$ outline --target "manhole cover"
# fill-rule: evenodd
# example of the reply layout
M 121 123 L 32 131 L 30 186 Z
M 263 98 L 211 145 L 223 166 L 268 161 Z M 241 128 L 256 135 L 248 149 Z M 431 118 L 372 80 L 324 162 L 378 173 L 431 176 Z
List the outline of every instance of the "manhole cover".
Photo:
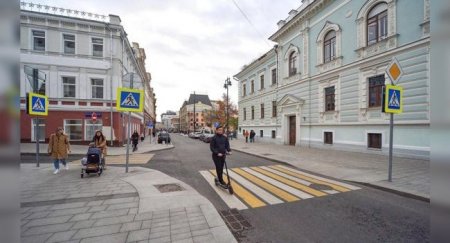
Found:
M 172 192 L 179 191 L 184 191 L 185 189 L 181 186 L 178 184 L 161 184 L 159 185 L 153 185 L 162 193 Z
M 261 155 L 267 156 L 270 156 L 274 154 L 266 153 Z
M 309 187 L 317 190 L 332 190 L 334 189 L 330 186 L 322 184 L 320 184 L 314 183 L 309 186 Z
M 232 209 L 230 210 L 226 210 L 220 211 L 220 213 L 226 224 L 233 234 L 238 240 L 238 242 L 245 242 L 248 232 L 253 229 L 251 224 L 243 217 L 237 209 Z

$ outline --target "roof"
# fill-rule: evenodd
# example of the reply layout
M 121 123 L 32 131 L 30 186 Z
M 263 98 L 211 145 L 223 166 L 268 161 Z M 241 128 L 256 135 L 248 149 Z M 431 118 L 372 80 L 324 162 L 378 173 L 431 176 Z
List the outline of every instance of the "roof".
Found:
M 188 104 L 192 104 L 200 102 L 206 105 L 212 106 L 211 102 L 208 96 L 208 95 L 191 94 L 187 103 Z

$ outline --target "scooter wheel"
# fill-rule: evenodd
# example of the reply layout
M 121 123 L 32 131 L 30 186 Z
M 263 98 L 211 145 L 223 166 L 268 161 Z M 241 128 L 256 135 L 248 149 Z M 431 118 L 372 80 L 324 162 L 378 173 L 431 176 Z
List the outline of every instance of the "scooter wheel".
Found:
M 229 185 L 228 188 L 229 193 L 232 195 L 234 192 L 234 191 L 231 185 Z

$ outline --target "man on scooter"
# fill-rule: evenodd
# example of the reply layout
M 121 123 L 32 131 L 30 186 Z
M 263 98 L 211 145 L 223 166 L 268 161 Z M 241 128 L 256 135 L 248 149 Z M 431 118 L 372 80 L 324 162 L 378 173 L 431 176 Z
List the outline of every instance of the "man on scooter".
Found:
M 219 125 L 216 129 L 216 133 L 215 135 L 211 140 L 210 145 L 210 149 L 212 152 L 212 158 L 214 162 L 216 169 L 217 178 L 220 184 L 220 186 L 226 189 L 228 188 L 227 184 L 223 181 L 223 169 L 225 161 L 226 155 L 227 153 L 231 155 L 231 151 L 229 142 L 227 137 L 223 135 L 223 127 Z

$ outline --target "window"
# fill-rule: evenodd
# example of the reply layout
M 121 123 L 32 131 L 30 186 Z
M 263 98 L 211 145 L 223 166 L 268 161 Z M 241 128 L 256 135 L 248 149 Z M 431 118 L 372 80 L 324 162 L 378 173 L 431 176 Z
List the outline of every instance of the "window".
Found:
M 38 130 L 39 141 L 45 141 L 46 135 L 46 127 L 45 120 L 43 119 L 38 119 L 34 118 L 35 119 L 32 119 L 31 137 L 31 141 L 36 141 L 36 136 L 35 132 L 36 126 L 36 120 L 38 120 L 38 125 L 39 123 Z
M 251 119 L 254 120 L 254 106 L 251 106 Z
M 334 86 L 330 86 L 332 87 L 325 88 L 325 111 L 334 111 L 335 109 L 335 88 Z
M 64 44 L 64 53 L 67 54 L 75 54 L 75 35 L 65 34 L 63 34 Z
M 289 57 L 289 76 L 295 75 L 297 72 L 296 65 L 297 67 L 297 54 L 295 51 L 291 53 Z
M 76 92 L 76 86 L 75 77 L 63 77 L 63 97 L 66 98 L 75 98 Z
M 249 93 L 253 94 L 254 92 L 254 80 L 252 80 L 251 83 L 251 92 Z
M 261 138 L 264 137 L 263 130 L 260 130 L 260 136 Z
M 378 133 L 368 133 L 368 147 L 371 148 L 381 149 L 382 147 L 382 134 Z
M 324 63 L 329 62 L 332 60 L 334 60 L 336 56 L 336 33 L 333 29 L 332 31 L 330 31 L 325 35 L 324 42 Z
M 246 108 L 243 108 L 243 120 L 246 120 L 247 116 L 246 118 Z
M 246 84 L 243 84 L 243 91 L 242 96 L 245 97 L 247 92 L 246 91 Z
M 273 130 L 271 132 L 271 138 L 275 139 L 276 137 L 276 132 L 277 131 Z
M 327 144 L 333 144 L 333 133 L 331 132 L 324 132 L 324 143 Z
M 277 69 L 272 69 L 271 71 L 272 81 L 272 85 L 276 84 L 277 82 Z
M 104 94 L 103 79 L 91 79 L 92 93 L 92 98 L 95 99 L 102 99 L 104 98 Z
M 260 113 L 260 117 L 262 120 L 265 116 L 264 112 L 265 114 L 264 104 L 260 104 L 260 111 L 261 115 Z
M 367 19 L 367 44 L 370 45 L 379 42 L 387 37 L 388 26 L 387 7 L 387 3 L 379 3 L 369 11 Z
M 45 51 L 45 32 L 43 31 L 34 30 L 32 31 L 33 39 L 33 50 L 38 51 Z
M 93 119 L 85 119 L 85 140 L 87 141 L 91 141 L 94 136 L 96 131 L 98 130 L 102 130 L 103 125 L 101 119 L 97 119 L 97 120 L 95 123 L 91 120 Z
M 260 78 L 260 90 L 264 89 L 264 75 L 261 75 Z
M 84 120 L 64 120 L 64 130 L 67 135 L 68 135 L 69 139 L 70 140 L 74 141 L 76 140 L 81 141 L 83 137 L 82 126 L 82 121 Z
M 276 117 L 277 115 L 277 103 L 276 101 L 272 101 L 272 117 Z
M 92 44 L 93 56 L 99 57 L 103 57 L 103 39 L 99 38 L 92 38 Z
M 372 77 L 369 78 L 369 107 L 378 107 L 382 105 L 382 95 L 383 87 L 385 82 L 385 78 L 383 74 L 378 76 Z

